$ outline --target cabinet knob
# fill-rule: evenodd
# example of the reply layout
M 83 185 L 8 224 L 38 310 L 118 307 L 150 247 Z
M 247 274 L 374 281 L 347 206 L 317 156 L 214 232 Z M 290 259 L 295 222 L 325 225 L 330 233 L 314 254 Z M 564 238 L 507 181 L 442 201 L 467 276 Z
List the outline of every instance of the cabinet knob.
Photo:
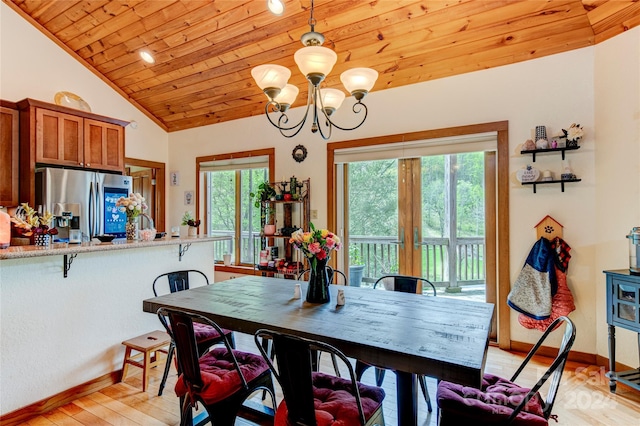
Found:
M 85 165 L 81 162 L 78 164 L 81 166 Z
M 89 163 L 88 162 L 86 166 L 89 167 L 92 165 Z

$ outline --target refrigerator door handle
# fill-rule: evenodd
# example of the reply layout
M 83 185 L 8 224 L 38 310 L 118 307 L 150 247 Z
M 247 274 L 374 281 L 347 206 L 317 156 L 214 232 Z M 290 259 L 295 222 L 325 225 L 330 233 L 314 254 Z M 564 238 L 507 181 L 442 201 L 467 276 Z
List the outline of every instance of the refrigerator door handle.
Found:
M 94 186 L 94 182 L 90 182 L 90 187 L 88 207 L 89 213 L 89 241 L 96 235 L 95 231 L 96 217 L 96 207 Z
M 95 228 L 96 230 L 94 235 L 91 236 L 93 237 L 96 235 L 103 235 L 103 225 L 105 212 L 102 211 L 103 207 L 103 202 L 102 204 L 103 196 L 100 183 L 96 183 L 96 195 L 95 199 L 96 209 L 97 215 L 96 213 Z

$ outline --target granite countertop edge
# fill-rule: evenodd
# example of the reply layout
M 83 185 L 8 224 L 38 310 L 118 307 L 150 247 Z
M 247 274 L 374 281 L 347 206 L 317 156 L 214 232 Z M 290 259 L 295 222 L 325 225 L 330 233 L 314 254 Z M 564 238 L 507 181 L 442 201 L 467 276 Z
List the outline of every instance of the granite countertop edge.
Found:
M 109 243 L 101 243 L 96 240 L 86 243 L 79 244 L 55 243 L 48 248 L 33 245 L 17 246 L 11 246 L 5 249 L 0 249 L 0 260 L 18 259 L 57 255 L 63 255 L 83 253 L 154 247 L 172 245 L 198 243 L 220 241 L 232 239 L 227 236 L 172 237 L 167 236 L 166 237 L 148 241 L 117 239 Z

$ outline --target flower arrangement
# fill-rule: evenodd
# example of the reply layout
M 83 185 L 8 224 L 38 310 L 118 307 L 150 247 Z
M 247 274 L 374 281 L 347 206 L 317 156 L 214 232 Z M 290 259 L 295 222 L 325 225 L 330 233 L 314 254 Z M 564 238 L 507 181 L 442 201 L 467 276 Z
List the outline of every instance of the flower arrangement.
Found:
M 116 203 L 116 207 L 119 207 L 120 211 L 125 212 L 127 217 L 129 220 L 137 218 L 142 212 L 148 208 L 145 202 L 145 198 L 139 193 L 132 193 L 127 197 L 120 197 Z
M 562 129 L 562 133 L 563 132 L 566 139 L 567 146 L 577 146 L 578 140 L 584 136 L 584 132 L 582 127 L 578 124 L 573 123 L 568 129 Z
M 341 242 L 339 237 L 326 229 L 316 229 L 312 223 L 310 223 L 310 232 L 304 232 L 300 229 L 292 233 L 291 237 L 289 241 L 294 247 L 302 251 L 306 257 L 310 260 L 311 266 L 315 269 L 317 260 L 323 260 L 328 258 L 331 251 L 341 249 Z
M 182 218 L 182 225 L 187 225 L 191 227 L 196 227 L 200 226 L 201 222 L 199 219 L 197 220 L 193 217 L 191 212 L 186 210 Z
M 54 235 L 58 234 L 58 230 L 55 228 L 51 228 L 51 224 L 53 217 L 51 213 L 47 211 L 40 217 L 37 212 L 26 203 L 22 203 L 21 205 L 24 212 L 24 217 L 16 216 L 11 218 L 11 221 L 15 226 L 18 232 L 23 236 L 42 235 Z

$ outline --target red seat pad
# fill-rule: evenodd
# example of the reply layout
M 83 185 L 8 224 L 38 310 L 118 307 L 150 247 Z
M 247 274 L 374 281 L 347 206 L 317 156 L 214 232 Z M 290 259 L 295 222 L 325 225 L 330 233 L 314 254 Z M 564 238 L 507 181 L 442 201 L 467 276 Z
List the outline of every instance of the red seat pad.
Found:
M 312 372 L 314 404 L 317 426 L 360 426 L 359 413 L 355 397 L 349 390 L 352 386 L 350 380 L 320 373 Z M 374 386 L 368 386 L 358 382 L 358 387 L 361 398 L 365 419 L 371 418 L 381 405 L 385 395 L 384 389 Z M 288 425 L 287 418 L 288 409 L 284 400 L 278 405 L 274 422 L 275 426 Z
M 205 404 L 213 404 L 225 398 L 243 387 L 239 374 L 235 368 L 230 354 L 226 348 L 220 347 L 212 350 L 201 357 L 199 361 L 203 383 L 203 389 L 199 392 L 193 392 L 201 397 Z M 250 382 L 268 370 L 268 366 L 261 356 L 249 353 L 233 350 L 235 356 L 246 381 Z M 189 391 L 188 386 L 185 382 L 182 373 L 175 386 L 176 395 L 179 397 L 186 395 Z
M 485 373 L 481 389 L 465 386 L 459 384 L 443 381 L 438 384 L 437 399 L 443 421 L 467 424 L 472 421 L 474 425 L 487 424 L 495 424 L 505 421 L 530 390 L 503 378 Z M 541 396 L 537 392 L 510 425 L 549 425 L 543 413 Z
M 199 345 L 210 340 L 213 341 L 217 340 L 221 337 L 217 330 L 213 327 L 209 325 L 196 322 L 194 322 L 193 325 L 195 337 Z M 222 329 L 223 333 L 226 335 L 231 333 L 231 330 Z

